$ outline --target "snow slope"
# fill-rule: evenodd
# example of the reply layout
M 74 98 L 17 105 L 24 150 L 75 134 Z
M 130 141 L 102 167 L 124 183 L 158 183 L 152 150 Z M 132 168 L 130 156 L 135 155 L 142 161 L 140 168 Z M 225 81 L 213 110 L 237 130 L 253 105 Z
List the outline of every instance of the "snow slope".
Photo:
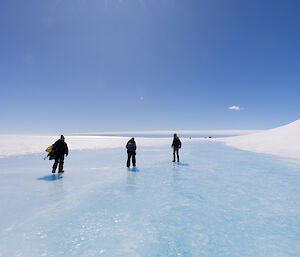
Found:
M 256 152 L 261 153 L 271 154 L 280 156 L 290 158 L 300 159 L 300 119 L 287 125 L 257 133 L 246 135 L 227 138 L 217 139 L 215 140 L 224 142 L 228 145 L 234 147 L 244 150 Z

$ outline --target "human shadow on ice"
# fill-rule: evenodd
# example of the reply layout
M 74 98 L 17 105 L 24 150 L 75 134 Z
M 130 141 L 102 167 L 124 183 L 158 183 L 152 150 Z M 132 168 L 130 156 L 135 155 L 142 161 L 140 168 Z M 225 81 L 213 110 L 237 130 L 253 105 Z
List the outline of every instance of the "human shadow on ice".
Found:
M 133 172 L 139 172 L 140 170 L 138 168 L 134 167 L 132 168 L 128 168 L 128 171 Z
M 189 164 L 187 163 L 178 162 L 174 164 L 177 164 L 175 165 L 182 166 L 189 166 Z
M 52 181 L 58 180 L 63 178 L 64 177 L 60 174 L 51 174 L 53 175 L 48 175 L 43 177 L 37 178 L 37 180 Z

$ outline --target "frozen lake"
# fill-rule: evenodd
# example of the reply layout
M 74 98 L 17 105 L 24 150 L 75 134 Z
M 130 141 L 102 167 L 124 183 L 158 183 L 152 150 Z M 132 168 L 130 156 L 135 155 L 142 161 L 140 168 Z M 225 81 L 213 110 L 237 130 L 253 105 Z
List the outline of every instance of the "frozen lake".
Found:
M 72 151 L 65 161 L 65 175 L 54 175 L 50 174 L 52 162 L 42 160 L 45 154 L 0 159 L 0 205 L 1 209 L 0 238 L 0 256 L 22 256 L 26 257 L 49 256 L 84 256 L 184 256 L 231 257 L 252 256 L 259 257 L 300 256 L 300 164 L 273 157 L 237 150 L 218 143 L 204 142 L 184 143 L 181 155 L 182 163 L 176 164 L 172 163 L 172 149 L 164 146 L 138 148 L 137 159 L 137 169 L 126 169 L 126 148 L 77 151 Z

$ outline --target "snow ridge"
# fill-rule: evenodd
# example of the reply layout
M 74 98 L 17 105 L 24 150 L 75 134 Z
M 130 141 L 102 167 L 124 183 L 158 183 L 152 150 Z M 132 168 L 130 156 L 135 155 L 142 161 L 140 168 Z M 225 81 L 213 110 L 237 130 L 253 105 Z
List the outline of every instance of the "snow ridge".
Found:
M 300 159 L 300 119 L 286 125 L 257 133 L 246 135 L 227 138 L 217 139 L 215 140 L 224 142 L 228 145 L 234 147 L 244 150 L 255 152 L 275 155 L 283 157 L 296 159 Z

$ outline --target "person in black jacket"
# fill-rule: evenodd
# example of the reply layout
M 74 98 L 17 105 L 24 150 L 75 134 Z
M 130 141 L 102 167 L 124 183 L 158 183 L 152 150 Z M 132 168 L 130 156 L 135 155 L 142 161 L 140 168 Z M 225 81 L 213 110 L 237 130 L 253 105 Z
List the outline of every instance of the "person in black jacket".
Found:
M 126 145 L 128 157 L 127 162 L 127 166 L 129 169 L 130 165 L 130 160 L 132 157 L 132 163 L 134 168 L 136 165 L 136 157 L 135 159 L 136 151 L 136 144 L 134 138 L 131 138 L 127 143 L 127 145 Z
M 55 142 L 52 147 L 52 151 L 51 152 L 55 160 L 54 164 L 53 165 L 52 173 L 55 173 L 58 164 L 59 162 L 59 166 L 58 173 L 62 173 L 64 172 L 63 168 L 64 160 L 64 155 L 68 156 L 68 147 L 65 141 L 64 141 L 65 139 L 63 135 L 61 135 L 60 139 Z
M 174 137 L 173 142 L 171 147 L 173 148 L 173 162 L 175 162 L 175 152 L 177 156 L 177 162 L 179 162 L 179 148 L 181 148 L 181 142 L 178 136 L 176 135 L 178 134 L 174 134 Z

